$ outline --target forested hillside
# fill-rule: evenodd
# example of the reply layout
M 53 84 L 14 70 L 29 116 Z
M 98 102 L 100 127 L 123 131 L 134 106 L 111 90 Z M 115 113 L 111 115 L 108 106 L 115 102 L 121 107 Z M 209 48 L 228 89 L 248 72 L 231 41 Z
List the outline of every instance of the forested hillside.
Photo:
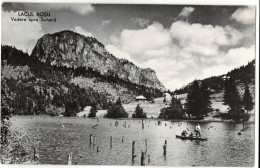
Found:
M 87 79 L 95 79 L 96 85 L 99 82 L 107 83 L 113 86 L 116 85 L 126 89 L 128 93 L 123 93 L 133 96 L 141 94 L 149 98 L 162 96 L 162 90 L 147 87 L 143 85 L 139 85 L 120 78 L 115 74 L 104 75 L 90 68 L 77 67 L 79 68 L 54 65 L 42 62 L 15 48 L 10 46 L 1 46 L 2 56 L 2 66 L 1 70 L 2 78 L 2 87 L 5 83 L 6 88 L 5 89 L 10 99 L 8 102 L 13 114 L 44 114 L 57 115 L 65 112 L 65 107 L 68 109 L 72 109 L 74 116 L 76 112 L 83 110 L 84 106 L 95 104 L 100 109 L 106 109 L 108 102 L 113 95 L 110 95 L 106 92 L 100 92 L 90 87 L 82 87 L 72 82 L 75 77 L 83 77 Z
M 219 92 L 223 91 L 224 88 L 225 78 L 231 78 L 235 80 L 236 80 L 237 83 L 254 83 L 255 79 L 255 60 L 250 61 L 247 65 L 236 68 L 226 74 L 222 74 L 224 75 L 210 77 L 202 80 L 197 80 L 203 83 L 207 86 L 208 86 L 211 91 L 214 92 Z M 176 94 L 180 94 L 187 93 L 190 91 L 191 91 L 193 84 L 193 82 L 179 89 L 177 89 L 173 92 Z

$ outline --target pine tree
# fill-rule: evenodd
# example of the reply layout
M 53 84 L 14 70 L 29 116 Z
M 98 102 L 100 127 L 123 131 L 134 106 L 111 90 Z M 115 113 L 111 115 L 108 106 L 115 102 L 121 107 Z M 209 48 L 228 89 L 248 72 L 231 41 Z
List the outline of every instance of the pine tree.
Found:
M 112 102 L 111 104 L 108 108 L 107 112 L 104 117 L 107 118 L 128 118 L 128 113 L 127 113 L 122 105 L 120 98 L 119 98 L 114 105 Z
M 196 79 L 193 83 L 193 86 L 191 92 L 188 93 L 186 105 L 186 111 L 189 116 L 192 116 L 196 118 L 199 118 L 200 113 L 199 111 L 201 107 L 200 106 L 197 102 L 197 99 L 198 101 L 200 97 L 199 96 L 199 84 L 197 80 Z
M 187 115 L 188 113 L 189 119 L 192 115 L 192 113 L 193 103 L 194 105 L 192 95 L 190 91 L 187 95 L 187 97 L 185 105 L 185 109 L 184 109 L 186 113 Z
M 90 112 L 88 116 L 88 118 L 95 117 L 96 117 L 97 109 L 96 105 L 94 103 L 91 107 Z
M 236 86 L 235 80 L 233 80 L 232 78 L 228 81 L 230 82 L 229 85 L 230 89 L 229 87 L 229 100 L 227 101 L 229 104 L 230 108 L 242 107 L 241 106 L 241 100 L 237 89 Z
M 138 104 L 135 110 L 135 112 L 132 116 L 132 118 L 147 118 L 146 113 L 144 113 L 142 108 L 141 108 L 139 104 Z
M 76 115 L 78 109 L 75 101 L 69 101 L 71 102 L 67 102 L 65 105 L 65 109 L 64 116 L 68 117 L 75 116 L 76 116 Z
M 228 112 L 231 118 L 232 119 L 237 122 L 238 122 L 242 120 L 244 121 L 248 119 L 249 118 L 248 116 L 244 114 L 244 110 L 242 109 L 241 100 L 240 96 L 236 87 L 235 79 L 231 78 L 230 79 L 226 81 L 225 85 L 224 98 L 225 104 L 229 106 L 230 108 L 230 110 Z
M 166 101 L 166 97 L 164 97 L 163 102 L 164 104 Z
M 244 107 L 247 112 L 247 113 L 253 109 L 254 107 L 253 99 L 249 91 L 249 88 L 247 84 L 246 85 L 245 90 L 243 98 L 243 101 L 242 102 Z
M 206 83 L 203 82 L 200 88 L 200 95 L 201 93 L 200 97 L 202 97 L 197 101 L 200 101 L 201 110 L 200 114 L 202 115 L 206 115 L 212 110 L 211 107 L 210 94 L 207 86 Z
M 231 84 L 230 79 L 228 79 L 226 78 L 225 82 L 224 86 L 225 84 L 224 91 L 223 101 L 224 103 L 222 104 L 227 105 L 231 104 L 230 103 L 231 91 L 230 93 L 231 85 L 230 87 Z
M 188 93 L 185 105 L 185 109 L 187 114 L 196 118 L 196 119 L 200 119 L 205 115 L 211 111 L 211 106 L 210 95 L 207 85 L 204 83 L 201 84 L 201 87 L 196 79 L 193 83 L 192 90 Z
M 122 104 L 120 97 L 119 97 L 117 101 L 116 100 L 116 105 L 117 105 L 121 106 Z

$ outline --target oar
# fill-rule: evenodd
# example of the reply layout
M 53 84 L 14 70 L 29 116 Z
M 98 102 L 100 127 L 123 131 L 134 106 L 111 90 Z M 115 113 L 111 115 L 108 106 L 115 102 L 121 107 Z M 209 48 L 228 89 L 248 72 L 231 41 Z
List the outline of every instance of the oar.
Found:
M 97 125 L 98 127 L 98 124 L 95 125 L 91 128 L 96 128 Z
M 246 127 L 242 129 L 241 128 L 241 132 L 242 132 L 249 128 L 250 127 Z

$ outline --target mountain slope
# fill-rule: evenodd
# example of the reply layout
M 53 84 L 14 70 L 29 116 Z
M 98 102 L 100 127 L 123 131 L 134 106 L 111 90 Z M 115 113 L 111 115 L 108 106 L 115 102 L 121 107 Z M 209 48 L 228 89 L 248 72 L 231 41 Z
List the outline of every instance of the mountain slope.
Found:
M 237 89 L 241 98 L 243 97 L 245 90 L 245 83 L 248 84 L 249 88 L 249 92 L 251 93 L 253 100 L 254 103 L 255 101 L 255 60 L 253 60 L 246 65 L 235 69 L 231 71 L 226 74 L 219 76 L 215 76 L 201 80 L 199 80 L 199 83 L 204 83 L 209 87 L 211 95 L 210 94 L 210 99 L 212 104 L 211 106 L 213 110 L 211 114 L 203 119 L 208 120 L 221 120 L 220 118 L 216 118 L 216 116 L 218 116 L 222 113 L 228 113 L 229 107 L 228 105 L 224 105 L 223 96 L 224 98 L 224 87 L 225 79 L 231 77 L 236 80 L 235 81 L 236 85 L 236 89 Z M 193 84 L 193 82 L 192 82 L 180 89 L 175 90 L 174 93 L 177 98 L 181 100 L 182 104 L 184 105 L 186 101 L 188 93 L 192 88 Z M 253 110 L 249 113 L 252 114 L 250 120 L 254 122 L 254 110 Z
M 77 113 L 85 108 L 84 107 L 96 104 L 99 109 L 106 109 L 109 100 L 116 100 L 119 96 L 124 103 L 133 100 L 135 96 L 141 94 L 149 98 L 154 97 L 154 98 L 162 96 L 162 90 L 155 88 L 146 86 L 141 84 L 137 84 L 121 78 L 116 74 L 102 74 L 98 71 L 90 67 L 76 67 L 51 64 L 50 62 L 40 60 L 34 56 L 31 56 L 11 46 L 1 46 L 2 55 L 1 56 L 2 59 L 1 74 L 2 89 L 5 90 L 10 100 L 8 101 L 10 109 L 14 114 L 46 114 L 55 115 L 63 113 L 65 111 L 66 105 L 69 106 L 70 102 L 75 102 Z
M 35 59 L 37 59 L 45 63 L 58 66 L 62 66 L 74 68 L 84 67 L 86 69 L 90 68 L 100 73 L 101 75 L 118 76 L 119 78 L 129 82 L 148 87 L 165 90 L 165 88 L 161 82 L 157 78 L 155 71 L 149 69 L 143 69 L 138 67 L 129 61 L 123 60 L 118 59 L 111 54 L 105 50 L 104 45 L 94 38 L 90 37 L 85 37 L 77 33 L 70 31 L 62 31 L 57 33 L 51 34 L 47 34 L 38 40 L 36 45 L 32 52 L 31 56 Z
M 235 69 L 231 71 L 226 74 L 222 74 L 224 75 L 210 77 L 199 81 L 204 83 L 214 92 L 219 92 L 223 91 L 224 87 L 224 82 L 226 77 L 231 77 L 236 80 L 238 85 L 239 85 L 242 83 L 250 83 L 254 84 L 255 82 L 255 60 L 253 60 L 244 66 L 240 66 L 239 68 L 235 68 Z M 179 89 L 177 89 L 173 92 L 176 94 L 181 94 L 188 93 L 192 87 L 193 86 L 193 82 L 192 82 L 188 84 Z

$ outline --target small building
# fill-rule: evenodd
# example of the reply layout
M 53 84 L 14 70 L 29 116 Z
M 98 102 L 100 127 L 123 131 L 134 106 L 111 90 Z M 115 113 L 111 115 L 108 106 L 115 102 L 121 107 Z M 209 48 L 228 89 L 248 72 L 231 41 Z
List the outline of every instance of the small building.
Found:
M 142 95 L 138 96 L 134 99 L 137 101 L 141 101 L 145 102 L 147 99 Z
M 229 77 L 231 76 L 227 76 L 225 74 L 222 78 L 224 81 L 231 78 Z

